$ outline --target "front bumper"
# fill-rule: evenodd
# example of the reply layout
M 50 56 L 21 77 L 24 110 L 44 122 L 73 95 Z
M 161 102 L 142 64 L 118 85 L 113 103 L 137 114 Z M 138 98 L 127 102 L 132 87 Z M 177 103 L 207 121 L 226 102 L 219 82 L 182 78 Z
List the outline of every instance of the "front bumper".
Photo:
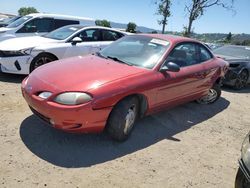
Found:
M 54 128 L 62 130 L 66 132 L 75 133 L 82 133 L 99 132 L 103 131 L 104 128 L 109 115 L 112 109 L 112 107 L 105 108 L 96 110 L 93 110 L 91 102 L 84 104 L 76 106 L 69 106 L 58 104 L 54 102 L 40 99 L 38 96 L 29 93 L 22 87 L 22 92 L 23 96 L 33 112 L 36 115 L 49 124 Z
M 32 57 L 30 55 L 26 55 L 24 56 L 6 57 L 0 57 L 1 71 L 6 73 L 19 74 L 29 74 L 30 70 L 30 64 L 32 60 Z
M 244 175 L 249 183 L 250 183 L 250 173 L 248 169 L 245 165 L 243 161 L 242 160 L 241 158 L 239 161 L 239 166 Z
M 236 79 L 238 76 L 239 72 L 229 69 L 225 75 L 225 78 L 223 80 L 223 85 L 227 85 L 234 86 L 236 81 Z

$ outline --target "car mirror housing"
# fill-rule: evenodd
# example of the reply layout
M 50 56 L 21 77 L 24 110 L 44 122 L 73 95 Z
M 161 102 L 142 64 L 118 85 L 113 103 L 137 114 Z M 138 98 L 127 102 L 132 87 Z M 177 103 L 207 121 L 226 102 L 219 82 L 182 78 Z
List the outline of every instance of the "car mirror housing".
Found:
M 179 72 L 180 70 L 180 66 L 175 63 L 171 62 L 166 63 L 166 61 L 163 66 L 160 68 L 160 72 L 164 73 L 165 72 L 169 71 L 170 72 Z
M 82 41 L 83 40 L 79 37 L 74 37 L 71 41 L 72 45 L 74 45 L 78 43 L 81 43 Z

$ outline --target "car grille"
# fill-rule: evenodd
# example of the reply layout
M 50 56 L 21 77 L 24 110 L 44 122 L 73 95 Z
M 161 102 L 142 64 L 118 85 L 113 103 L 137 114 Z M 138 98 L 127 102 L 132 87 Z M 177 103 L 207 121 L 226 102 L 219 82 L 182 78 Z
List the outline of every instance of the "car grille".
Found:
M 50 123 L 50 119 L 47 117 L 43 115 L 38 112 L 33 108 L 30 106 L 31 111 L 37 116 L 41 119 L 47 123 L 51 124 Z

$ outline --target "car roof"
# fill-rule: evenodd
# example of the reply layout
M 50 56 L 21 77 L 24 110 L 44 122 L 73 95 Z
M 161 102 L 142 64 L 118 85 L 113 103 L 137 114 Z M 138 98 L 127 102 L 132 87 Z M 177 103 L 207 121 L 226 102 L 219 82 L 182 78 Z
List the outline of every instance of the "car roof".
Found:
M 201 43 L 200 42 L 194 39 L 189 38 L 175 35 L 163 34 L 139 34 L 137 35 L 141 35 L 150 37 L 159 39 L 166 40 L 172 43 L 187 42 L 197 42 Z
M 75 19 L 80 20 L 91 21 L 95 21 L 94 19 L 85 17 L 73 16 L 67 15 L 53 14 L 37 13 L 33 13 L 26 16 L 39 17 L 51 17 L 61 19 Z

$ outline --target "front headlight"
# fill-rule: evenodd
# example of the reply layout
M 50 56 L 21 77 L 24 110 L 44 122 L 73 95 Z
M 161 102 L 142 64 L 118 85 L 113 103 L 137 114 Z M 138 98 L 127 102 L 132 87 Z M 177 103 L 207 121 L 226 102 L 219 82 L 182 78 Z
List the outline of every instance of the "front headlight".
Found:
M 91 96 L 85 93 L 77 92 L 67 92 L 65 93 L 60 94 L 53 100 L 56 102 L 60 104 L 69 105 L 77 105 L 85 103 L 90 101 L 92 98 Z
M 249 133 L 246 138 L 245 138 L 243 143 L 242 145 L 241 156 L 244 163 L 249 169 L 250 171 L 250 140 Z
M 47 92 L 41 92 L 38 96 L 43 99 L 46 99 L 48 98 L 53 94 L 50 92 L 45 91 Z
M 29 49 L 24 49 L 17 51 L 2 51 L 2 54 L 4 54 L 4 57 L 10 57 L 19 56 L 30 55 L 33 48 L 27 48 Z

